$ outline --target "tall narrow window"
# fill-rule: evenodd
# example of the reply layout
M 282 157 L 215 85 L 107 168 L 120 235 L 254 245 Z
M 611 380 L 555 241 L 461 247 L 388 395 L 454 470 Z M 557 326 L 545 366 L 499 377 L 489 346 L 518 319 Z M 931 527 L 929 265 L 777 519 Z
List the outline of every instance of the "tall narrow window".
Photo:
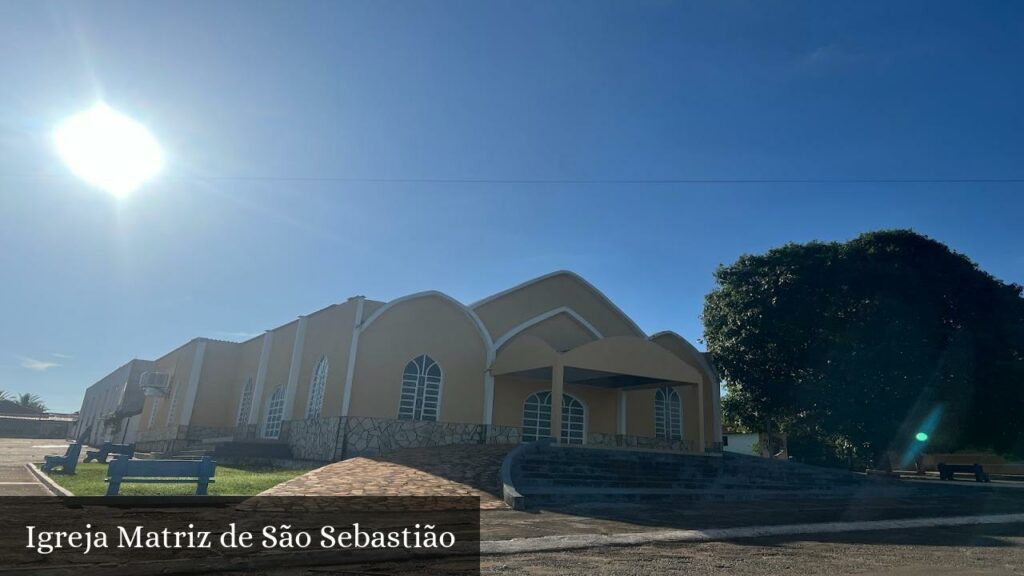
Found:
M 306 419 L 319 418 L 321 413 L 326 384 L 329 365 L 326 357 L 321 357 L 315 367 L 310 385 L 309 396 L 306 412 Z
M 400 403 L 398 415 L 399 419 L 406 419 L 434 421 L 438 421 L 441 387 L 443 378 L 441 368 L 433 359 L 426 355 L 421 355 L 408 362 L 404 370 L 401 390 Z
M 676 390 L 670 387 L 664 387 L 656 390 L 655 397 L 655 433 L 658 438 L 670 440 L 677 440 L 682 439 L 682 419 L 681 400 Z
M 167 412 L 165 426 L 169 427 L 173 425 L 175 412 L 178 404 L 179 396 L 179 387 L 172 380 L 170 384 L 172 390 L 169 407 Z
M 162 398 L 157 397 L 153 398 L 147 424 L 147 429 L 153 429 L 156 421 L 156 417 L 162 403 Z
M 263 438 L 275 439 L 279 437 L 281 431 L 284 408 L 285 395 L 282 387 L 278 387 L 273 392 L 268 403 L 266 417 L 264 423 Z
M 251 413 L 254 389 L 253 377 L 249 377 L 243 387 L 240 399 L 238 413 L 236 422 L 236 426 L 242 426 L 247 424 Z
M 547 391 L 539 391 L 529 396 L 524 403 L 523 416 L 522 441 L 528 442 L 551 436 L 551 393 Z M 583 404 L 576 398 L 568 394 L 563 394 L 562 401 L 561 437 L 563 442 L 571 444 L 583 444 L 585 436 L 585 410 Z

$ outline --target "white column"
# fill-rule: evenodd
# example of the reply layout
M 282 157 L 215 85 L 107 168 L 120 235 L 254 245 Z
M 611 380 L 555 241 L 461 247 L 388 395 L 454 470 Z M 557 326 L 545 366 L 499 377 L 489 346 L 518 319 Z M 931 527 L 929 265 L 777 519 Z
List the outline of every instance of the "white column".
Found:
M 698 451 L 702 453 L 705 451 L 707 447 L 705 439 L 706 433 L 705 429 L 706 417 L 706 409 L 704 401 L 704 393 L 705 384 L 703 377 L 701 382 L 698 387 L 699 420 L 699 434 L 698 438 L 699 444 Z
M 494 377 L 489 366 L 484 374 L 484 396 L 483 419 L 483 425 L 491 425 L 493 420 L 494 386 Z
M 293 409 L 297 392 L 298 377 L 300 372 L 307 322 L 307 316 L 300 316 L 298 320 L 291 358 L 285 395 L 285 402 L 283 408 L 283 420 L 289 420 L 294 419 Z
M 627 395 L 625 391 L 620 391 L 618 396 L 617 415 L 617 434 L 622 435 L 626 435 L 627 425 Z
M 272 348 L 273 336 L 273 332 L 269 330 L 265 332 L 262 344 L 253 394 L 253 403 L 249 415 L 248 424 L 257 424 L 261 418 L 262 408 L 262 399 L 267 373 L 267 369 Z
M 713 412 L 712 417 L 712 441 L 720 445 L 722 441 L 721 406 L 721 394 L 720 383 L 717 381 L 712 381 Z
M 361 328 L 365 297 L 360 296 L 356 298 L 356 307 L 353 324 L 344 386 L 341 413 L 342 417 L 348 417 L 351 398 L 351 393 L 357 354 L 359 337 L 361 333 Z
M 188 426 L 190 422 L 198 391 L 199 381 L 207 343 L 204 339 L 200 339 L 197 344 L 194 355 L 183 405 L 179 418 L 179 425 Z
M 551 435 L 557 443 L 561 443 L 562 398 L 564 387 L 564 368 L 562 358 L 558 357 L 552 369 L 551 404 L 551 413 L 550 417 L 551 425 Z

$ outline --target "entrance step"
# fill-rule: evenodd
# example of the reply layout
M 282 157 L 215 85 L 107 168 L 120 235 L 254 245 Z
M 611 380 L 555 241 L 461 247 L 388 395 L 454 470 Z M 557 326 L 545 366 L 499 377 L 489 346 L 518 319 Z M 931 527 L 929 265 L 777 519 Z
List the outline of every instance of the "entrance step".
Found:
M 233 441 L 217 445 L 213 453 L 214 457 L 247 458 L 284 459 L 292 459 L 291 447 L 286 443 L 275 441 Z
M 630 502 L 669 500 L 733 500 L 823 497 L 840 497 L 855 494 L 899 495 L 913 489 L 898 481 L 872 478 L 851 472 L 728 453 L 714 456 L 540 445 L 536 449 L 519 451 L 508 463 L 513 487 L 523 498 L 526 507 L 591 501 Z

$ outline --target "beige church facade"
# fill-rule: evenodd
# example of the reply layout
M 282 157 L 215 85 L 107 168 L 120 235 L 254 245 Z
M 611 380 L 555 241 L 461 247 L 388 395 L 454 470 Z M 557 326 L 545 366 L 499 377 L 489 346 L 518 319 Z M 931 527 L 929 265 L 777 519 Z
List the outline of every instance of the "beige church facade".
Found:
M 358 296 L 297 319 L 242 343 L 197 338 L 153 361 L 139 382 L 147 396 L 137 425 L 140 448 L 171 452 L 194 444 L 239 441 L 288 444 L 294 457 L 328 461 L 401 447 L 455 443 L 513 443 L 551 437 L 563 443 L 705 452 L 721 450 L 719 380 L 703 355 L 681 336 L 667 331 L 648 336 L 599 290 L 573 272 L 560 271 L 535 279 L 467 306 L 440 292 L 417 293 L 385 303 Z

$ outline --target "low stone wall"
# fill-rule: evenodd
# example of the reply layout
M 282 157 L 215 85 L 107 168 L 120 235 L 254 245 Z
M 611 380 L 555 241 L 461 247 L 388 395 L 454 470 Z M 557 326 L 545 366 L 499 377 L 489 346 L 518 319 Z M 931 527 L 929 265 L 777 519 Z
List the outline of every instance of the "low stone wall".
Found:
M 13 417 L 0 416 L 0 437 L 11 438 L 65 439 L 70 436 L 73 424 L 72 420 L 60 420 L 43 418 Z
M 484 443 L 486 436 L 483 425 L 423 421 L 357 417 L 350 417 L 346 426 L 344 440 L 344 457 L 384 454 L 402 448 L 437 446 L 456 444 Z
M 332 462 L 354 457 L 383 455 L 399 449 L 442 446 L 461 444 L 494 444 L 517 445 L 522 437 L 519 427 L 463 423 L 439 422 L 363 417 L 350 417 L 283 421 L 279 442 L 288 444 L 293 459 L 309 461 Z M 137 447 L 140 452 L 174 453 L 199 440 L 230 437 L 237 442 L 258 440 L 258 426 L 247 425 L 234 428 L 175 426 L 139 432 Z M 699 454 L 698 442 L 693 440 L 668 440 L 656 438 L 599 433 L 588 433 L 587 444 L 592 446 L 660 450 Z
M 521 428 L 512 426 L 489 425 L 487 428 L 487 444 L 519 444 L 521 441 Z
M 187 426 L 170 426 L 161 428 L 139 431 L 136 443 L 136 450 L 140 452 L 171 453 L 183 449 L 186 444 Z
M 189 440 L 200 440 L 214 438 L 234 438 L 237 432 L 237 428 L 200 426 L 188 426 L 186 430 L 186 438 Z
M 342 427 L 343 418 L 322 418 L 320 419 L 296 420 L 284 422 L 282 428 L 282 437 L 287 438 L 294 459 L 309 460 L 331 462 L 341 459 Z
M 661 450 L 689 453 L 700 453 L 698 441 L 688 439 L 670 440 L 659 438 L 590 432 L 587 438 L 587 444 L 591 446 Z
M 248 441 L 257 439 L 258 425 L 254 424 L 244 424 L 236 427 L 233 435 L 235 441 Z
M 138 433 L 138 442 L 156 442 L 179 439 L 185 438 L 187 433 L 187 426 L 169 426 L 153 429 L 143 430 Z
M 287 421 L 282 428 L 282 439 L 286 439 L 296 459 L 330 462 L 358 456 L 376 456 L 404 448 L 429 447 L 459 444 L 518 444 L 520 437 L 520 428 L 459 423 L 422 421 L 361 417 L 350 417 Z

